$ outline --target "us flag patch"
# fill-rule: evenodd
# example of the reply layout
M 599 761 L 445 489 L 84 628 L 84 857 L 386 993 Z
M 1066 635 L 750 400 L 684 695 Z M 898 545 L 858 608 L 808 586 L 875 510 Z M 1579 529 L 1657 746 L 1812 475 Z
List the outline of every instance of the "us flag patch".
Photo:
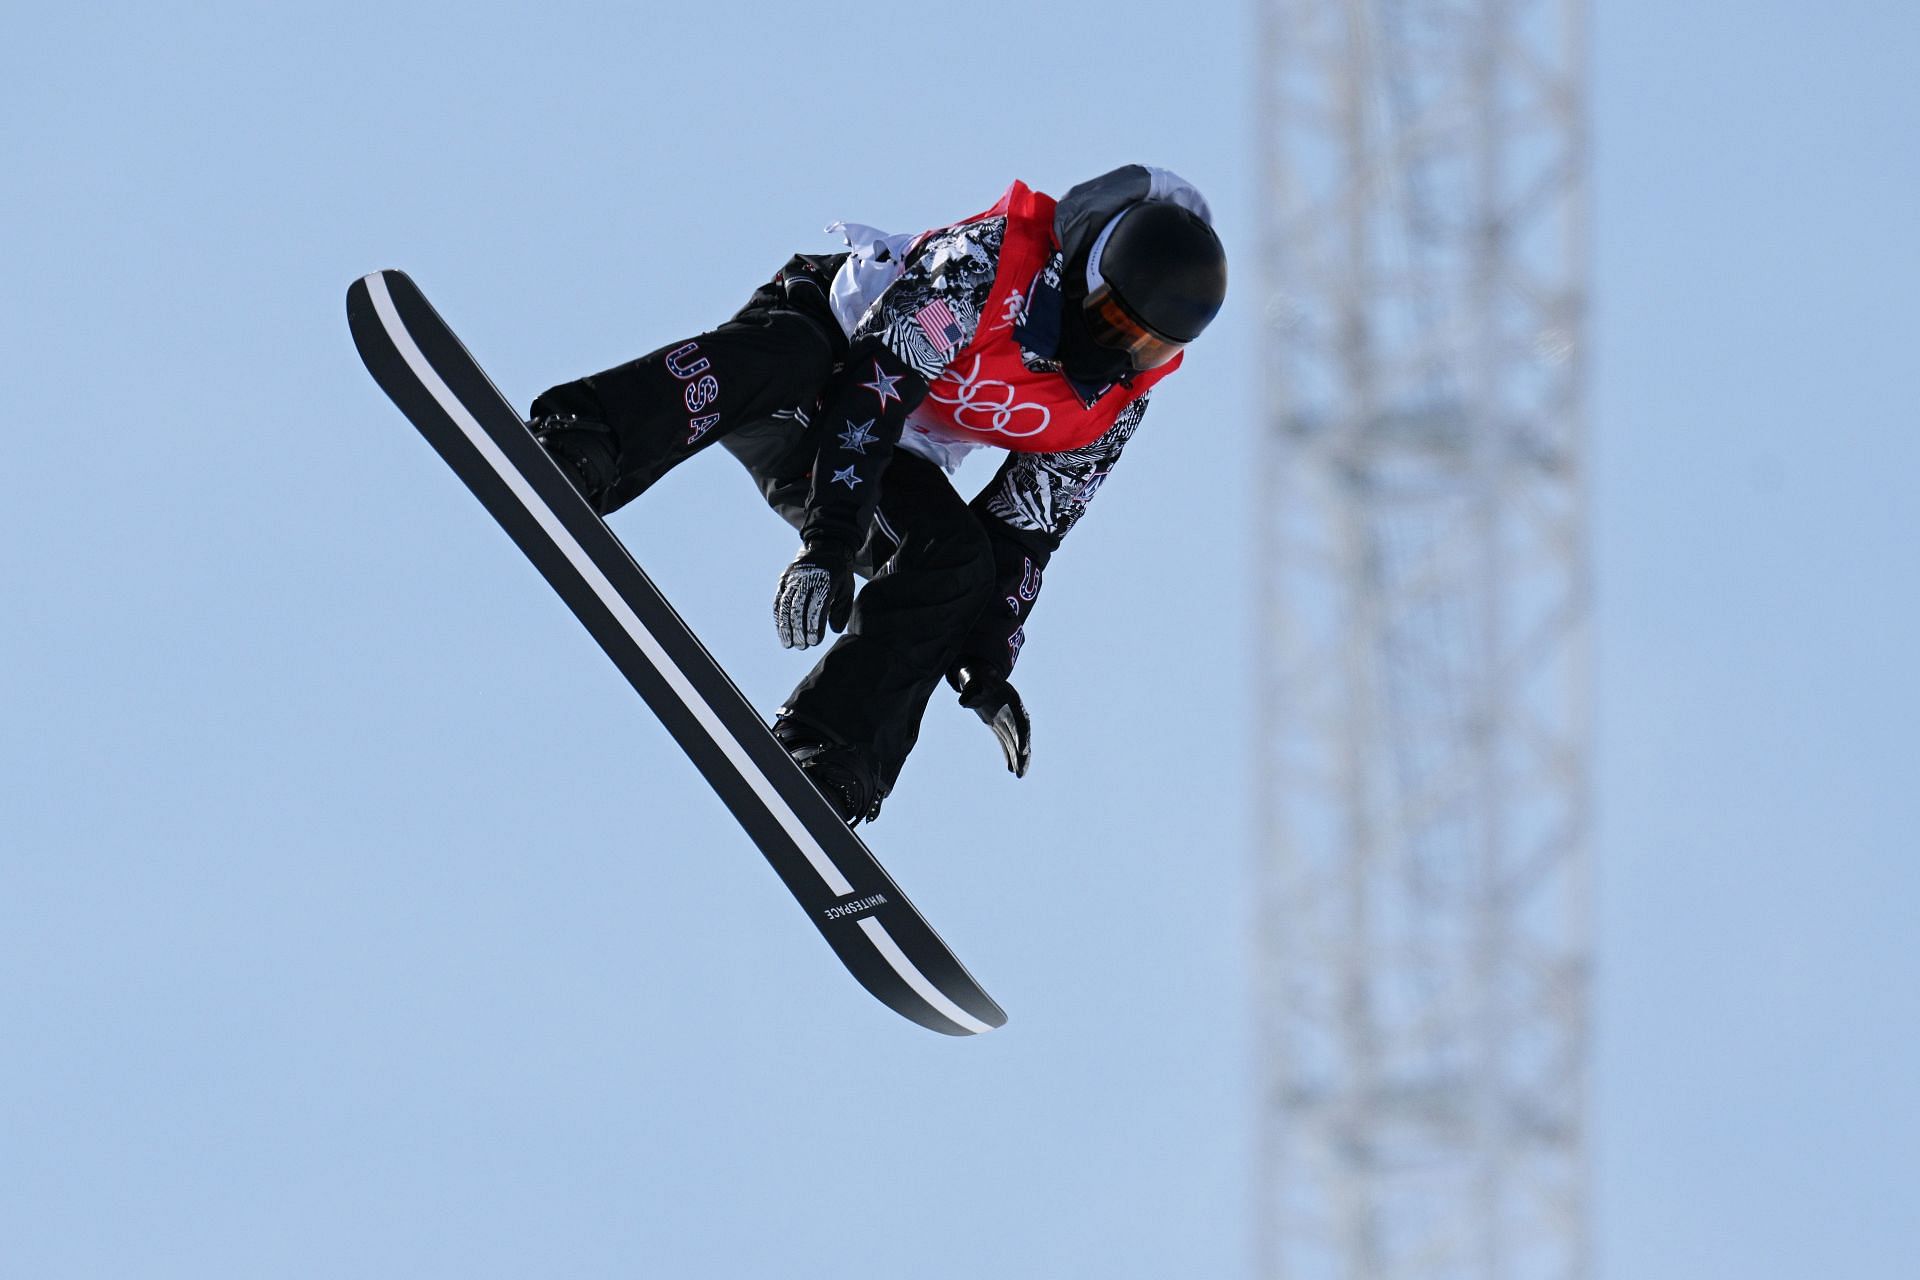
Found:
M 958 346 L 964 335 L 964 330 L 945 299 L 936 299 L 915 313 L 914 319 L 928 339 L 942 352 L 951 352 Z

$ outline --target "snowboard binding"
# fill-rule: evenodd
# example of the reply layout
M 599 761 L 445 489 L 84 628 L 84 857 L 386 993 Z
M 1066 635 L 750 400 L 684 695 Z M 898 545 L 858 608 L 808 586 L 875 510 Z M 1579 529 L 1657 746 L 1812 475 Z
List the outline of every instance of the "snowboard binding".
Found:
M 884 797 L 878 789 L 873 769 L 863 753 L 851 745 L 834 740 L 783 712 L 775 721 L 771 731 L 805 775 L 851 827 L 877 819 Z

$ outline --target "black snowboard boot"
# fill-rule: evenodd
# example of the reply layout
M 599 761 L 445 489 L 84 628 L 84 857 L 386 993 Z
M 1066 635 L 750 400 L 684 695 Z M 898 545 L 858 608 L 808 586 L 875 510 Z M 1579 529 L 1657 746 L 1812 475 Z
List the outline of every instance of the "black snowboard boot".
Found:
M 602 514 L 602 498 L 618 477 L 618 442 L 612 430 L 604 424 L 572 414 L 548 414 L 531 419 L 527 427 L 595 511 Z
M 801 770 L 850 826 L 875 820 L 879 814 L 883 797 L 877 793 L 873 768 L 856 747 L 835 741 L 784 714 L 776 719 L 772 730 L 776 738 L 787 750 Z

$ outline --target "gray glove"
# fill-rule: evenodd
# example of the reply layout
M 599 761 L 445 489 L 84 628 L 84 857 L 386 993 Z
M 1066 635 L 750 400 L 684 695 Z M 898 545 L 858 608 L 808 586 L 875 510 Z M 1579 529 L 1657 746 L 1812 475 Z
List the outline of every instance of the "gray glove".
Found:
M 784 571 L 778 585 L 774 607 L 777 634 L 783 647 L 804 649 L 823 642 L 828 625 L 837 633 L 847 625 L 853 598 L 852 551 L 835 543 L 818 541 L 806 545 Z
M 958 691 L 960 705 L 973 711 L 993 732 L 1001 747 L 1008 769 L 1017 777 L 1025 777 L 1031 763 L 1031 725 L 1029 716 L 1017 691 L 1002 675 L 979 668 L 961 665 L 950 674 L 949 680 Z

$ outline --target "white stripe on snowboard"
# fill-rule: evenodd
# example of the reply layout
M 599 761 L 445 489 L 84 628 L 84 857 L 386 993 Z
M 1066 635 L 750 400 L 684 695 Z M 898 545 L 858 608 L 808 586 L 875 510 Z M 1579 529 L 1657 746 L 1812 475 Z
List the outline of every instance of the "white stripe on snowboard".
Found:
M 853 886 L 688 679 L 590 557 L 442 379 L 417 346 L 395 308 L 383 277 L 378 272 L 364 278 L 377 315 L 404 361 L 591 588 L 758 797 L 836 897 L 853 893 Z M 909 987 L 950 1020 L 976 1034 L 993 1029 L 955 1004 L 919 970 L 877 919 L 868 916 L 859 922 L 860 928 Z
M 911 961 L 879 921 L 871 916 L 859 919 L 859 926 L 883 957 L 922 999 L 952 1021 L 976 1034 L 992 1030 L 991 1026 L 975 1018 L 939 990 Z

